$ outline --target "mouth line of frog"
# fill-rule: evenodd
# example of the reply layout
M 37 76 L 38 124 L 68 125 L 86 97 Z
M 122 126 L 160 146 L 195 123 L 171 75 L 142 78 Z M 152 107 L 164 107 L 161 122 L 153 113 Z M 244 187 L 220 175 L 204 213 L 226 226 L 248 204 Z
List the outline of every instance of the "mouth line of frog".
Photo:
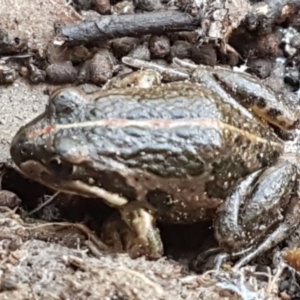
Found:
M 62 180 L 61 178 L 57 178 L 54 173 L 53 175 L 42 163 L 32 160 L 27 160 L 19 165 L 20 172 L 25 174 L 45 185 L 50 188 L 55 190 L 59 192 L 78 195 L 86 197 L 90 197 L 101 198 L 110 205 L 115 206 L 122 206 L 128 203 L 127 199 L 115 193 L 110 192 L 97 186 L 90 185 L 80 180 Z M 55 182 L 55 180 L 60 182 L 57 185 Z
M 42 135 L 52 134 L 61 130 L 73 129 L 88 128 L 95 128 L 99 127 L 108 128 L 125 128 L 134 127 L 138 128 L 161 129 L 169 129 L 181 127 L 196 127 L 219 130 L 219 129 L 226 130 L 234 134 L 241 135 L 246 137 L 250 140 L 256 142 L 265 144 L 266 143 L 271 143 L 275 147 L 280 145 L 275 142 L 269 140 L 258 136 L 245 130 L 236 127 L 225 123 L 216 119 L 204 118 L 196 118 L 191 120 L 181 119 L 174 120 L 158 119 L 147 119 L 139 120 L 117 119 L 106 119 L 94 121 L 90 121 L 80 122 L 69 124 L 58 124 L 50 126 L 31 132 L 29 135 L 30 138 L 36 138 Z

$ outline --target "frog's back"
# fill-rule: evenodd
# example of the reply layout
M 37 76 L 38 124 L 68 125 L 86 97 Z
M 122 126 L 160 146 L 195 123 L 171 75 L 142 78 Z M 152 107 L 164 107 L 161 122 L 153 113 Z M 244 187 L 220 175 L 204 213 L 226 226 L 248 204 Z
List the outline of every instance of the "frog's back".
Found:
M 57 113 L 55 117 L 57 122 L 66 123 L 93 121 L 104 119 L 156 120 L 187 120 L 203 118 L 214 120 L 218 120 L 224 123 L 261 137 L 265 137 L 274 141 L 278 141 L 277 136 L 271 131 L 263 125 L 256 118 L 251 119 L 243 114 L 243 112 L 233 107 L 221 99 L 220 96 L 205 87 L 194 83 L 182 82 L 171 83 L 146 89 L 136 88 L 117 89 L 98 91 L 91 94 L 84 94 L 79 101 L 81 105 L 77 110 L 69 111 L 67 115 L 64 110 L 62 114 Z M 66 97 L 69 101 L 77 96 L 71 95 Z M 54 98 L 58 98 L 62 94 L 58 93 Z M 67 91 L 64 89 L 62 95 Z
M 255 171 L 272 163 L 282 152 L 282 144 L 274 133 L 255 119 L 251 120 L 209 90 L 192 84 L 173 83 L 164 86 L 141 90 L 132 88 L 106 91 L 91 96 L 80 110 L 74 110 L 73 114 L 67 116 L 57 114 L 57 121 L 61 124 L 69 124 L 73 122 L 74 126 L 62 126 L 55 134 L 54 140 L 57 150 L 63 158 L 70 159 L 70 144 L 72 149 L 72 161 L 80 161 L 74 177 L 87 178 L 92 177 L 101 186 L 113 192 L 117 192 L 130 199 L 143 201 L 145 198 L 155 206 L 162 206 L 162 198 L 173 203 L 174 215 L 171 219 L 182 219 L 184 209 L 190 213 L 193 208 L 215 208 L 219 203 L 219 199 L 224 199 L 239 179 Z M 82 153 L 86 154 L 82 161 Z M 179 203 L 174 207 L 174 201 Z M 181 217 L 175 214 L 179 212 Z M 77 154 L 81 156 L 76 159 Z

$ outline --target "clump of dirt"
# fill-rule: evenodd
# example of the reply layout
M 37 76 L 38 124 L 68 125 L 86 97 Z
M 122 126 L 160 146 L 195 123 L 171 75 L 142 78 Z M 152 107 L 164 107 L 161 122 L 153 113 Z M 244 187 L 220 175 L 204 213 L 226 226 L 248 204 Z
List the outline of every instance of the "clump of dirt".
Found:
M 0 24 L 0 28 L 10 32 L 13 31 L 19 32 L 20 35 L 28 38 L 28 47 L 34 49 L 39 49 L 40 51 L 44 51 L 48 43 L 54 36 L 54 23 L 65 24 L 71 24 L 82 19 L 80 16 L 75 10 L 75 9 L 64 0 L 47 1 L 39 0 L 24 1 L 20 0 L 1 0 L 0 13 L 1 17 Z

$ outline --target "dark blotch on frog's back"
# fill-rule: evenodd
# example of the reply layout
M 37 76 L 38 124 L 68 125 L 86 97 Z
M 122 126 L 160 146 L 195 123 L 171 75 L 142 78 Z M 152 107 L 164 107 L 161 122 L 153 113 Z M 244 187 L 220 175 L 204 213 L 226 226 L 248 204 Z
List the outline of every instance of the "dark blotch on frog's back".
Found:
M 213 180 L 206 183 L 206 192 L 209 197 L 214 197 L 224 199 L 228 195 L 228 191 L 235 185 L 237 181 L 245 176 L 251 172 L 241 157 L 237 156 L 238 157 L 229 157 L 218 162 L 214 162 L 212 165 L 212 169 L 211 173 Z
M 205 170 L 205 165 L 199 156 L 193 154 L 186 151 L 177 154 L 163 155 L 154 151 L 151 153 L 147 152 L 147 156 L 142 156 L 137 153 L 135 158 L 129 160 L 124 160 L 125 164 L 130 168 L 140 168 L 146 171 L 161 177 L 170 178 L 172 177 L 185 178 L 189 176 L 198 176 L 202 174 Z
M 275 118 L 283 114 L 282 113 L 280 110 L 279 110 L 275 108 L 270 108 L 267 112 L 268 116 L 272 117 L 270 118 Z
M 261 108 L 265 108 L 267 105 L 266 101 L 264 101 L 266 100 L 262 98 L 258 98 L 256 102 L 257 107 Z
M 93 138 L 90 134 L 89 139 L 90 146 L 92 139 L 95 143 L 93 149 L 98 152 L 94 159 L 97 160 L 97 157 L 108 158 L 120 163 L 130 169 L 136 169 L 143 170 L 164 178 L 185 178 L 189 176 L 200 176 L 206 169 L 204 161 L 212 160 L 215 152 L 222 144 L 222 139 L 221 134 L 217 129 L 211 128 L 203 128 L 195 126 L 184 125 L 174 128 L 145 128 L 139 127 L 121 128 L 117 128 L 105 131 L 105 135 L 100 136 L 99 128 L 98 133 L 101 139 Z
M 115 119 L 128 119 L 132 120 L 161 119 L 167 120 L 184 119 L 191 119 L 210 116 L 215 116 L 216 119 L 223 119 L 221 109 L 220 111 L 216 102 L 211 98 L 205 97 L 204 95 L 196 96 L 189 98 L 180 95 L 178 96 L 174 96 L 167 100 L 163 98 L 153 98 L 140 100 L 135 98 L 129 97 L 125 99 L 112 99 L 115 101 L 109 102 L 110 99 L 102 99 L 96 103 L 96 107 L 86 107 L 86 120 L 93 120 L 110 118 Z
M 257 157 L 258 161 L 260 161 L 261 165 L 264 167 L 270 166 L 279 158 L 282 153 L 282 152 L 276 150 L 268 152 L 268 155 L 262 155 L 258 154 Z

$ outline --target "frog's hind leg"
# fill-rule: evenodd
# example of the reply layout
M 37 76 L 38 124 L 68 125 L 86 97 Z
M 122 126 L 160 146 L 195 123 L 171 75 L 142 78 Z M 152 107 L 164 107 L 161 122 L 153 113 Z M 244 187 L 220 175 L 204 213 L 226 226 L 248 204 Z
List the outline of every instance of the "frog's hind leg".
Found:
M 299 127 L 299 112 L 294 103 L 287 103 L 283 94 L 276 93 L 268 87 L 264 85 L 254 77 L 247 74 L 240 74 L 236 72 L 225 71 L 219 72 L 214 72 L 214 76 L 226 90 L 228 92 L 243 106 L 252 110 L 253 113 L 269 123 L 274 125 L 284 131 L 293 129 Z
M 268 250 L 283 240 L 296 228 L 300 221 L 300 203 L 298 199 L 300 191 L 296 165 L 287 160 L 280 159 L 274 166 L 250 175 L 241 182 L 233 191 L 226 201 L 215 222 L 215 232 L 216 238 L 223 249 L 230 253 L 238 252 L 251 247 L 251 250 L 235 266 L 240 267 L 259 255 Z
M 235 264 L 234 269 L 237 269 L 247 264 L 253 259 L 258 256 L 262 253 L 272 248 L 289 236 L 297 227 L 299 225 L 300 217 L 300 204 L 298 196 L 294 196 L 291 200 L 284 222 L 273 232 L 254 250 L 244 257 L 242 258 Z

